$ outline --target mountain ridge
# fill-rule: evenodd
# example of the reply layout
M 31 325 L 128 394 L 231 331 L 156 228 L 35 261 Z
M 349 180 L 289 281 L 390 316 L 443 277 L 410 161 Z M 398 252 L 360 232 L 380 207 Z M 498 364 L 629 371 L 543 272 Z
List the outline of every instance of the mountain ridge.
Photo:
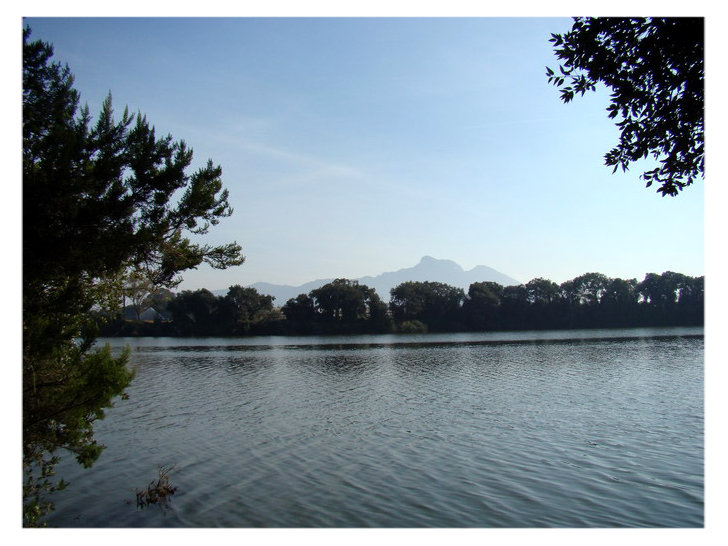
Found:
M 467 290 L 473 282 L 493 281 L 505 286 L 521 284 L 519 281 L 503 273 L 485 265 L 479 265 L 469 270 L 465 270 L 458 264 L 451 260 L 434 258 L 430 256 L 423 256 L 419 262 L 414 266 L 380 274 L 375 276 L 365 276 L 353 280 L 375 289 L 377 293 L 383 301 L 388 302 L 391 288 L 408 281 L 423 281 L 441 282 Z M 306 294 L 315 289 L 334 280 L 335 279 L 319 279 L 296 286 L 286 285 L 280 285 L 264 282 L 257 282 L 248 286 L 256 289 L 259 293 L 274 296 L 276 306 L 283 306 L 289 298 L 294 298 L 302 293 Z M 213 291 L 217 295 L 223 295 L 227 294 L 227 288 Z
M 504 285 L 521 284 L 517 280 L 483 264 L 466 271 L 458 264 L 451 260 L 434 258 L 430 256 L 424 256 L 417 265 L 392 272 L 386 272 L 376 276 L 369 276 L 356 279 L 361 283 L 374 288 L 383 300 L 388 301 L 390 289 L 404 282 L 411 281 L 425 282 L 423 281 L 442 282 L 456 287 L 463 288 L 466 292 L 472 282 L 491 281 Z

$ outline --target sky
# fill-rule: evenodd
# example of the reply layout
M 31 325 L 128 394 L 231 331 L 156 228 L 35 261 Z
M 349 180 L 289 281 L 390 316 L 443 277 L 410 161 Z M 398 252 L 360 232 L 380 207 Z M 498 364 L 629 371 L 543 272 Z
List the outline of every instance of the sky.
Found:
M 704 275 L 704 184 L 701 180 L 675 198 L 663 197 L 638 177 L 650 164 L 634 164 L 626 174 L 603 166 L 603 155 L 617 143 L 618 130 L 604 112 L 610 97 L 604 88 L 564 105 L 545 75 L 545 66 L 559 67 L 548 37 L 569 30 L 572 20 L 558 17 L 338 18 L 28 18 L 33 38 L 53 43 L 56 59 L 69 65 L 84 103 L 96 114 L 109 91 L 119 117 L 124 108 L 145 114 L 160 136 L 168 134 L 194 148 L 193 170 L 211 160 L 221 166 L 234 214 L 213 228 L 204 240 L 214 244 L 238 241 L 247 259 L 242 266 L 221 271 L 204 267 L 185 273 L 180 289 L 218 289 L 260 282 L 297 285 L 320 278 L 356 278 L 413 266 L 425 255 L 452 260 L 467 269 L 486 264 L 524 283 L 539 276 L 560 283 L 587 272 L 641 280 L 649 272 L 674 271 L 695 276 Z

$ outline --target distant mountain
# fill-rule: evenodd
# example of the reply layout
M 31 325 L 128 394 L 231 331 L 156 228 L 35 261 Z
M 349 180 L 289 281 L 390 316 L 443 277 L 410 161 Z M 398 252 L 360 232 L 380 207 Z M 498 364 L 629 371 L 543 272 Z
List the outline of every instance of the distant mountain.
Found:
M 522 284 L 517 280 L 489 267 L 481 265 L 467 271 L 453 261 L 436 259 L 429 256 L 424 256 L 417 265 L 392 272 L 386 272 L 376 276 L 368 276 L 356 279 L 361 284 L 374 288 L 384 302 L 389 302 L 391 289 L 404 282 L 411 281 L 429 281 L 440 282 L 462 288 L 466 291 L 473 282 L 493 281 L 505 286 Z M 275 296 L 275 305 L 283 306 L 289 298 L 294 298 L 302 293 L 307 294 L 312 290 L 332 281 L 334 279 L 321 279 L 298 286 L 278 285 L 262 282 L 249 285 L 261 293 Z M 214 291 L 215 294 L 222 295 L 228 293 L 227 289 Z
M 470 270 L 466 271 L 459 265 L 453 261 L 436 259 L 425 255 L 417 265 L 392 272 L 383 273 L 374 277 L 365 277 L 358 279 L 359 283 L 373 287 L 384 301 L 388 302 L 391 289 L 404 282 L 411 281 L 432 281 L 445 283 L 453 286 L 462 288 L 467 292 L 470 285 L 475 282 L 490 281 L 496 282 L 504 286 L 522 284 L 517 280 L 489 267 L 480 265 Z

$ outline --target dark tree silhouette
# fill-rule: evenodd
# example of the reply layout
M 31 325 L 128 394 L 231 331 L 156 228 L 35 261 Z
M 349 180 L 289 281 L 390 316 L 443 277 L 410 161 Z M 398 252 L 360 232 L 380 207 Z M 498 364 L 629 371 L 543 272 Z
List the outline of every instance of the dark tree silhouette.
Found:
M 202 336 L 220 334 L 215 327 L 221 297 L 217 297 L 208 290 L 201 289 L 193 291 L 186 290 L 177 295 L 175 299 L 168 303 L 168 307 L 177 330 L 182 335 L 191 335 Z M 231 317 L 230 322 L 235 321 Z
M 250 333 L 255 325 L 265 321 L 273 310 L 273 296 L 260 294 L 255 288 L 249 287 L 245 288 L 239 285 L 230 286 L 227 294 L 222 300 L 220 307 L 225 313 L 229 323 L 221 322 L 226 335 L 231 334 L 245 334 Z
M 192 151 L 169 136 L 159 139 L 145 117 L 125 114 L 115 122 L 109 95 L 93 125 L 87 106 L 79 109 L 79 94 L 74 88 L 70 69 L 52 60 L 53 46 L 42 41 L 29 41 L 29 28 L 23 34 L 23 457 L 26 479 L 24 486 L 24 525 L 38 525 L 52 506 L 44 494 L 55 489 L 49 481 L 59 448 L 72 452 L 80 464 L 91 466 L 104 448 L 93 439 L 93 424 L 131 382 L 132 373 L 126 368 L 126 354 L 114 356 L 109 349 L 93 349 L 97 328 L 92 312 L 120 305 L 123 281 L 130 271 L 142 271 L 155 287 L 172 287 L 179 281 L 178 273 L 205 262 L 219 269 L 244 262 L 237 242 L 216 246 L 193 243 L 187 234 L 201 235 L 232 212 L 221 178 L 221 168 L 210 163 L 190 174 L 186 172 L 192 161 Z
M 207 290 L 183 291 L 166 302 L 166 313 L 173 318 L 171 322 L 147 323 L 136 321 L 122 321 L 105 330 L 107 335 L 245 336 L 250 335 L 312 335 L 476 331 L 566 329 L 671 326 L 701 326 L 704 322 L 704 279 L 668 271 L 661 274 L 648 273 L 643 280 L 613 278 L 594 272 L 578 276 L 559 285 L 547 279 L 537 277 L 525 284 L 504 287 L 491 281 L 471 283 L 466 296 L 462 289 L 438 282 L 405 282 L 392 289 L 389 309 L 372 288 L 347 279 L 339 279 L 287 301 L 281 309 L 273 307 L 272 297 L 259 294 L 255 289 L 231 286 L 226 296 L 216 296 Z
M 330 332 L 353 332 L 375 331 L 382 332 L 388 330 L 390 326 L 386 311 L 387 307 L 381 300 L 374 289 L 349 279 L 337 279 L 310 292 L 309 296 L 313 301 L 317 319 L 326 324 Z
M 463 304 L 463 311 L 465 323 L 468 329 L 477 330 L 489 330 L 494 329 L 498 326 L 497 319 L 503 293 L 503 286 L 495 282 L 488 281 L 472 283 L 469 287 L 467 297 Z
M 308 294 L 300 294 L 295 298 L 289 299 L 283 307 L 282 310 L 288 321 L 304 323 L 309 323 L 315 319 L 316 315 L 315 302 Z
M 465 294 L 463 290 L 440 282 L 418 282 L 410 281 L 401 284 L 392 289 L 389 307 L 393 318 L 399 322 L 405 322 L 418 321 L 424 323 L 432 331 L 449 331 L 461 329 L 461 307 L 465 299 Z
M 702 18 L 575 18 L 572 30 L 563 34 L 551 34 L 556 56 L 562 61 L 558 72 L 547 67 L 548 81 L 561 89 L 561 100 L 568 104 L 576 95 L 595 90 L 599 82 L 611 89 L 611 103 L 607 109 L 610 119 L 621 118 L 616 124 L 621 132 L 618 144 L 605 155 L 605 165 L 626 170 L 632 162 L 652 156 L 661 165 L 641 174 L 648 188 L 654 182 L 659 184 L 658 193 L 674 196 L 699 177 L 704 178 L 704 22 Z

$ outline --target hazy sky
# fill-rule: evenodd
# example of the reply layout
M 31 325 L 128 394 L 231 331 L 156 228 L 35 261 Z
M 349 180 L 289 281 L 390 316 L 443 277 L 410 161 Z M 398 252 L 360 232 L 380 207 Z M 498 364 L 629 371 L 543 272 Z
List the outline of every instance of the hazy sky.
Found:
M 53 42 L 57 60 L 68 63 L 76 78 L 76 87 L 94 115 L 110 90 L 119 116 L 125 107 L 146 114 L 159 134 L 185 140 L 194 150 L 196 167 L 211 159 L 221 167 L 235 212 L 209 233 L 209 242 L 240 242 L 247 260 L 243 266 L 222 272 L 204 268 L 186 274 L 181 288 L 219 288 L 262 281 L 297 285 L 317 278 L 358 277 L 414 266 L 423 255 L 454 260 L 467 269 L 484 264 L 524 282 L 541 276 L 559 283 L 590 271 L 641 280 L 647 272 L 675 271 L 691 275 L 704 275 L 703 184 L 702 180 L 675 198 L 663 198 L 638 178 L 647 165 L 636 164 L 624 175 L 603 166 L 603 156 L 616 142 L 619 134 L 605 112 L 609 94 L 603 90 L 565 105 L 545 78 L 545 66 L 558 67 L 549 39 L 550 33 L 568 31 L 572 21 L 562 18 L 328 19 L 160 19 L 28 18 L 33 38 Z

